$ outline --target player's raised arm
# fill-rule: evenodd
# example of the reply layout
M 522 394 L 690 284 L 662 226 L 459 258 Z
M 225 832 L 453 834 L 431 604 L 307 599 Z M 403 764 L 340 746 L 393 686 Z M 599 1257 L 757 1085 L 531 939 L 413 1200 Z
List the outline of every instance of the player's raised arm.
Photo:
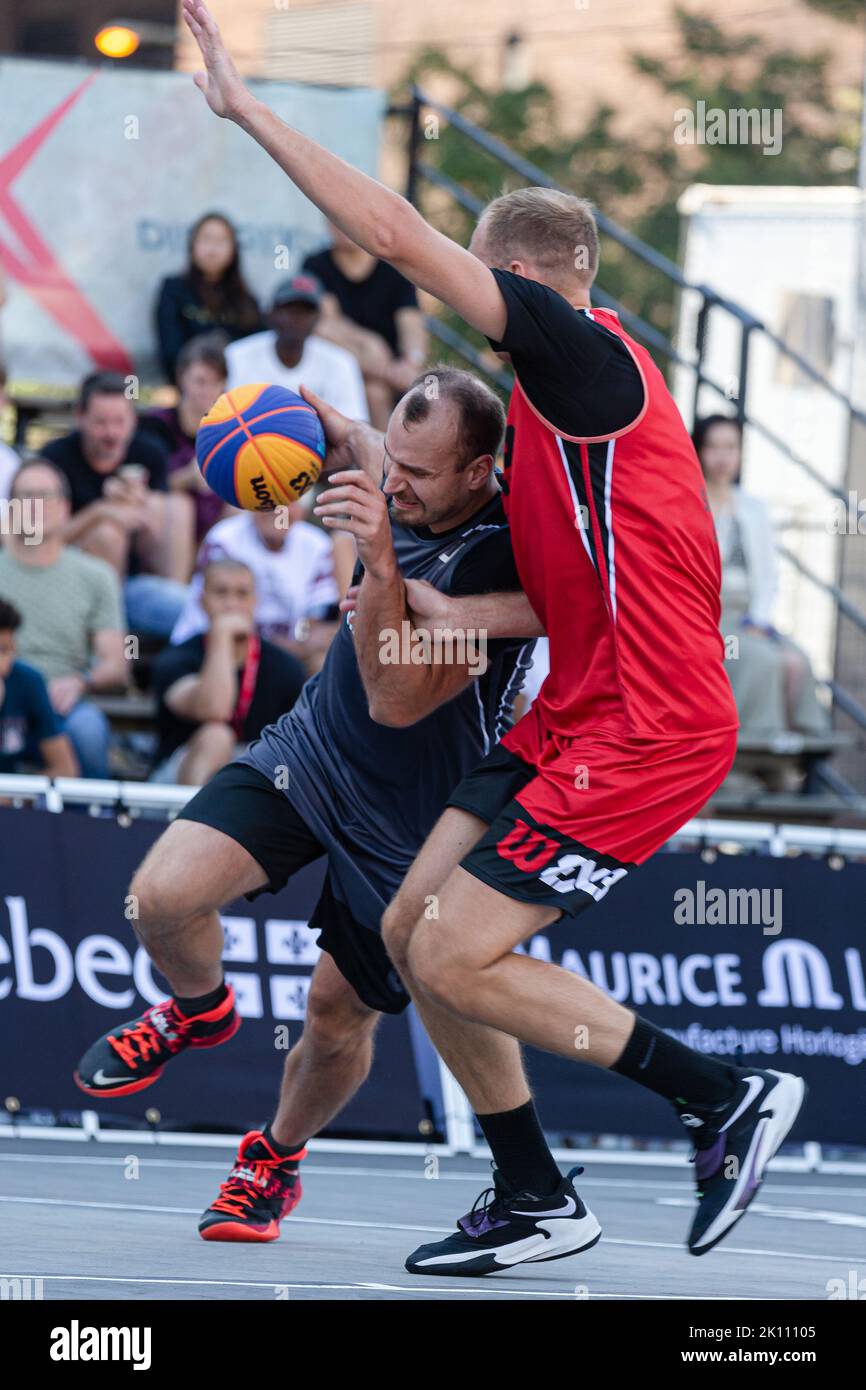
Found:
M 266 150 L 298 188 L 334 223 L 367 252 L 392 264 L 415 285 L 442 300 L 482 333 L 498 342 L 506 327 L 506 307 L 492 272 L 478 258 L 428 225 L 406 199 L 353 167 L 286 124 L 253 96 L 243 81 L 225 47 L 217 25 L 203 0 L 182 0 L 185 20 L 196 40 L 206 68 L 194 78 L 215 115 L 234 121 Z

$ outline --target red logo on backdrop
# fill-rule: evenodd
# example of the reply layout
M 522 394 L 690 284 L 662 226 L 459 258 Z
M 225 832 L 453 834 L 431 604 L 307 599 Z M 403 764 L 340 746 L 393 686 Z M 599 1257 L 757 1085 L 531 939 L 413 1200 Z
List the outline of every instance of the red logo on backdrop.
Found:
M 524 872 L 532 873 L 548 864 L 552 858 L 561 848 L 559 844 L 529 827 L 526 823 L 518 819 L 513 827 L 497 844 L 496 848 L 500 856 L 511 861 Z
M 0 262 L 10 277 L 21 284 L 62 329 L 80 344 L 98 368 L 127 372 L 132 371 L 132 363 L 124 346 L 111 332 L 77 286 L 66 274 L 50 249 L 13 197 L 11 186 L 75 103 L 97 77 L 93 72 L 68 96 L 0 159 Z

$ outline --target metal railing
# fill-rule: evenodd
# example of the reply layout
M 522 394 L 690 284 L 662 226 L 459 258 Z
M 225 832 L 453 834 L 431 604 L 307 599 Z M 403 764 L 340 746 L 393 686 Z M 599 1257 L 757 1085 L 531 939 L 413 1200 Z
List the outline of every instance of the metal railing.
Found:
M 829 480 L 781 436 L 747 410 L 750 359 L 756 337 L 761 339 L 847 412 L 849 424 L 866 425 L 866 413 L 810 362 L 743 306 L 705 284 L 692 283 L 675 263 L 598 211 L 596 217 L 600 232 L 644 265 L 665 278 L 675 292 L 699 295 L 693 358 L 683 354 L 663 331 L 628 309 L 599 285 L 593 287 L 593 298 L 604 307 L 615 309 L 629 332 L 672 365 L 687 369 L 693 376 L 692 413 L 695 417 L 700 390 L 704 385 L 734 407 L 738 421 L 775 447 L 786 461 L 797 468 L 828 495 L 845 502 L 848 495 Z M 424 111 L 434 112 L 477 148 L 529 184 L 557 189 L 564 186 L 453 108 L 428 96 L 422 89 L 413 86 L 408 103 L 390 108 L 390 113 L 408 120 L 406 197 L 417 206 L 423 183 L 438 190 L 475 218 L 484 204 L 474 195 L 422 157 Z M 735 395 L 705 370 L 710 314 L 725 314 L 736 322 L 739 333 L 738 372 Z M 491 368 L 468 339 L 433 317 L 427 322 L 432 334 L 500 387 L 511 384 L 511 375 Z M 841 593 L 840 589 L 806 568 L 786 547 L 779 547 L 783 561 L 793 565 L 832 600 L 836 611 L 866 635 L 866 613 Z M 861 729 L 866 729 L 866 712 L 853 696 L 833 685 L 837 707 Z
M 46 812 L 59 813 L 73 807 L 133 817 L 151 814 L 172 817 L 196 794 L 198 787 L 104 779 L 51 778 L 43 774 L 0 773 L 0 797 L 21 805 L 35 806 Z M 715 818 L 692 819 L 670 838 L 665 848 L 675 851 L 698 847 L 702 849 L 732 846 L 751 851 L 761 851 L 773 857 L 782 857 L 794 851 L 836 855 L 866 860 L 866 830 L 845 827 L 785 824 L 770 820 L 752 821 Z

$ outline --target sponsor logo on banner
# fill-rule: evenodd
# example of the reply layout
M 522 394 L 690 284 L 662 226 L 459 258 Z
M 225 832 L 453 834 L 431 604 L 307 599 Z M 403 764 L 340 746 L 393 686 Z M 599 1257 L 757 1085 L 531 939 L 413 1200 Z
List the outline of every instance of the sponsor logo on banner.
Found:
M 866 1026 L 853 1032 L 827 1026 L 807 1027 L 795 1015 L 801 1011 L 866 1013 L 866 971 L 860 950 L 851 946 L 831 956 L 812 942 L 794 938 L 774 940 L 762 949 L 760 986 L 750 995 L 744 983 L 744 960 L 736 951 L 672 953 L 565 949 L 557 959 L 547 935 L 536 935 L 522 950 L 584 976 L 618 1001 L 633 1006 L 734 1010 L 748 1005 L 767 1013 L 766 1026 L 739 1029 L 734 1021 L 711 1029 L 696 1021 L 669 1031 L 704 1053 L 734 1054 L 737 1048 L 766 1057 L 821 1056 L 857 1065 L 866 1060 Z M 139 995 L 152 1005 L 165 997 L 155 980 L 151 963 L 142 946 L 133 951 L 107 932 L 85 936 L 73 949 L 56 930 L 30 926 L 24 897 L 5 897 L 5 914 L 0 913 L 0 1003 L 12 994 L 31 1002 L 52 1003 L 77 986 L 95 1003 L 116 1012 L 129 1013 Z M 241 1017 L 290 1021 L 304 1018 L 311 970 L 320 954 L 315 934 L 304 920 L 267 919 L 261 939 L 254 918 L 224 915 L 226 977 L 234 987 Z
M 120 940 L 103 932 L 84 937 L 73 949 L 56 930 L 30 926 L 24 897 L 5 897 L 5 913 L 0 912 L 0 1003 L 12 994 L 30 1002 L 51 1003 L 63 997 L 76 985 L 96 1004 L 127 1014 L 139 995 L 152 1005 L 167 997 L 155 980 L 150 959 L 141 945 L 133 952 Z M 261 962 L 255 919 L 225 915 L 221 918 L 224 930 L 226 978 L 234 987 L 240 1016 L 253 1019 L 265 1017 L 265 1000 L 274 1019 L 285 1021 L 304 1018 L 311 969 L 320 955 L 316 935 L 303 920 L 268 919 L 264 925 L 265 959 Z M 305 973 L 284 973 L 290 966 Z
M 808 1028 L 795 1018 L 779 1020 L 775 1010 L 836 1012 L 845 1009 L 866 1014 L 866 971 L 861 950 L 850 946 L 830 959 L 819 946 L 796 938 L 774 941 L 762 950 L 760 988 L 750 997 L 743 982 L 743 959 L 737 952 L 691 952 L 686 954 L 590 950 L 585 955 L 569 947 L 557 958 L 547 935 L 536 935 L 522 951 L 543 960 L 551 960 L 589 980 L 617 1000 L 639 1009 L 644 1006 L 728 1010 L 749 1006 L 768 1011 L 767 1026 L 739 1029 L 734 1022 L 722 1028 L 708 1028 L 698 1022 L 668 1031 L 698 1051 L 733 1056 L 740 1047 L 746 1053 L 773 1057 L 817 1056 L 840 1060 L 855 1067 L 866 1060 L 866 1027 L 848 1032 L 828 1026 Z

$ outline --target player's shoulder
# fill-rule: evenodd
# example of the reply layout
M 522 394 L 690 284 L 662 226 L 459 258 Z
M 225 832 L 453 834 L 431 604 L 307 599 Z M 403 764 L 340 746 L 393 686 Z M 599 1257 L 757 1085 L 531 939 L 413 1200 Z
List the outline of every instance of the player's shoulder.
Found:
M 504 505 L 502 491 L 497 491 L 493 497 L 471 518 L 466 522 L 466 529 L 463 534 L 467 537 L 473 536 L 479 539 L 488 538 L 498 533 L 509 533 L 509 524 Z

